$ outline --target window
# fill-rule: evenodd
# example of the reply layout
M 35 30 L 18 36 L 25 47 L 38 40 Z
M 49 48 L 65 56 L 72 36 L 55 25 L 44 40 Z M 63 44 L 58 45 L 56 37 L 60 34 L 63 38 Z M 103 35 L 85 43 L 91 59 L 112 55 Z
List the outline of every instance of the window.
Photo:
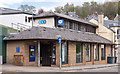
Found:
M 30 22 L 30 19 L 28 19 L 28 22 Z
M 85 52 L 86 55 L 85 58 L 86 62 L 91 61 L 91 47 L 90 43 L 86 43 L 85 50 L 86 54 Z
M 81 26 L 82 25 L 78 24 L 78 30 L 81 31 Z
M 113 48 L 111 44 L 110 52 L 110 56 L 112 56 L 112 50 Z
M 83 60 L 83 53 L 82 55 L 83 51 L 83 48 L 82 43 L 76 43 L 76 63 L 81 63 Z
M 67 42 L 64 42 L 62 45 L 62 64 L 68 64 L 68 49 Z
M 97 61 L 99 60 L 99 44 L 95 44 L 94 47 L 94 60 Z
M 25 22 L 27 22 L 27 16 L 25 16 Z
M 120 32 L 120 29 L 117 29 L 117 33 L 119 36 Z
M 55 65 L 56 63 L 56 44 L 54 42 L 53 46 L 52 55 L 52 64 Z
M 85 25 L 81 25 L 81 31 L 84 32 L 86 31 L 86 26 Z
M 101 45 L 101 60 L 105 60 L 105 45 Z
M 69 26 L 70 24 L 69 29 L 73 29 L 73 23 L 71 21 L 70 23 Z
M 120 29 L 117 29 L 117 39 L 120 39 Z

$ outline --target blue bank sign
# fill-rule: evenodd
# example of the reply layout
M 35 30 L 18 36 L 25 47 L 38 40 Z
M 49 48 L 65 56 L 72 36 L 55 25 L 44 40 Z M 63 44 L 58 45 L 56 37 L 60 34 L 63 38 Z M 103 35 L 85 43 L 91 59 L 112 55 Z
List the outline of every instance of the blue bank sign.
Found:
M 62 43 L 62 37 L 59 37 L 58 39 L 58 43 Z
M 45 20 L 39 20 L 38 23 L 41 24 L 46 24 L 47 21 Z
M 58 26 L 63 26 L 63 19 L 58 19 Z

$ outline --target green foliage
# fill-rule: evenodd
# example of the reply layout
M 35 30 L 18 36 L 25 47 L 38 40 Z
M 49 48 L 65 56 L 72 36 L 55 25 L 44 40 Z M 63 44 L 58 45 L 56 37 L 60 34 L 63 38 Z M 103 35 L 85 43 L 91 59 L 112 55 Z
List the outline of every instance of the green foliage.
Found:
M 20 5 L 22 6 L 18 7 L 19 10 L 32 13 L 35 13 L 35 7 L 31 5 L 30 6 L 28 5 Z
M 19 32 L 17 30 L 3 25 L 0 25 L 0 27 L 3 27 L 8 29 L 8 33 L 10 33 Z
M 96 14 L 105 13 L 103 14 L 109 17 L 109 19 L 113 19 L 117 13 L 120 14 L 120 12 L 119 13 L 118 8 L 120 10 L 120 4 L 117 3 L 120 3 L 120 2 L 106 2 L 103 4 L 99 4 L 96 2 L 92 1 L 90 2 L 85 2 L 81 5 L 83 6 L 75 6 L 72 4 L 68 4 L 68 3 L 63 6 L 59 7 L 57 7 L 55 8 L 55 12 L 62 13 L 60 12 L 65 12 L 67 14 L 69 12 L 76 12 L 77 15 L 81 18 L 85 18 L 89 15 L 92 14 Z

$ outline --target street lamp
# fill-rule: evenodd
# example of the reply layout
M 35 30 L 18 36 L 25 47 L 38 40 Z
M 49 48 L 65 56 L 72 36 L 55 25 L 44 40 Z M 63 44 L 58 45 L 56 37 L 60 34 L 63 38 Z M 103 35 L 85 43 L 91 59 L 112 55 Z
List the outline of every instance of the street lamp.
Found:
M 59 67 L 61 71 L 62 62 L 61 64 L 61 47 L 62 39 L 61 35 L 56 35 L 58 38 L 58 43 L 60 43 L 60 56 L 59 60 L 60 58 L 59 64 L 60 62 L 60 66 Z
M 36 10 L 33 10 L 32 13 L 32 28 L 33 26 L 33 15 Z

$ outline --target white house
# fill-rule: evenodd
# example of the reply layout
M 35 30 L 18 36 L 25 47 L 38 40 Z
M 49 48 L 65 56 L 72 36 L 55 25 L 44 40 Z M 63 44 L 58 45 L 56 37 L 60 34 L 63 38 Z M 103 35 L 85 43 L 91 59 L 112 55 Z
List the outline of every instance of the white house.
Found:
M 20 27 L 25 28 L 27 28 L 31 26 L 32 26 L 32 24 L 28 18 L 28 17 L 32 17 L 32 14 L 27 12 L 22 12 L 24 11 L 17 10 L 6 8 L 0 7 L 0 25 L 3 25 L 14 28 L 15 29 L 22 28 Z

